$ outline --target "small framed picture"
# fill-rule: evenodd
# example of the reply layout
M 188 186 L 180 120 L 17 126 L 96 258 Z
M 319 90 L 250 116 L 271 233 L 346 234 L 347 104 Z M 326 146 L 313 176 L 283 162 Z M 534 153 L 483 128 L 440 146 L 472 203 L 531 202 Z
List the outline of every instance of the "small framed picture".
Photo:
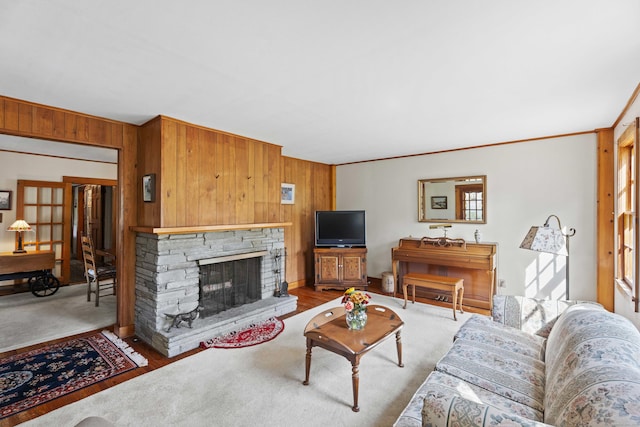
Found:
M 11 210 L 11 201 L 12 191 L 6 190 L 0 190 L 0 210 Z
M 295 184 L 283 183 L 281 185 L 281 204 L 294 204 L 295 200 Z
M 432 196 L 431 199 L 431 208 L 434 209 L 447 209 L 447 196 Z
M 148 174 L 143 176 L 142 184 L 143 200 L 145 202 L 155 202 L 155 174 Z

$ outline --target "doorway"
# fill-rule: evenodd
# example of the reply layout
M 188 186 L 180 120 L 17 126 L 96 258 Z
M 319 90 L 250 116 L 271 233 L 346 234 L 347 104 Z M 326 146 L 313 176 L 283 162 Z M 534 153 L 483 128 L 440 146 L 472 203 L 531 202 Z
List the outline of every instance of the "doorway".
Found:
M 114 198 L 116 193 L 116 181 L 102 180 L 98 184 L 95 179 L 90 179 L 91 183 L 78 183 L 82 178 L 65 178 L 72 181 L 72 188 L 71 237 L 70 260 L 71 266 L 70 283 L 77 283 L 85 281 L 81 241 L 82 236 L 90 236 L 95 248 L 99 249 L 104 253 L 115 253 L 116 229 L 116 206 Z M 113 262 L 109 257 L 99 256 L 97 261 L 103 263 Z

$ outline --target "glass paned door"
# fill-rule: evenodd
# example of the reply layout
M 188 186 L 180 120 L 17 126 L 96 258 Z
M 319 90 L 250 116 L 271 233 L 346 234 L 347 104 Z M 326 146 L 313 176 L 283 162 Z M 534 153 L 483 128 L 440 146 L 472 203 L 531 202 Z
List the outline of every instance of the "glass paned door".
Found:
M 18 180 L 17 187 L 17 209 L 16 214 L 18 219 L 23 219 L 32 227 L 32 231 L 23 233 L 23 243 L 26 250 L 49 251 L 54 251 L 56 261 L 53 273 L 62 283 L 67 283 L 70 276 L 69 228 L 71 223 L 70 212 L 68 208 L 71 204 L 71 184 L 59 182 Z

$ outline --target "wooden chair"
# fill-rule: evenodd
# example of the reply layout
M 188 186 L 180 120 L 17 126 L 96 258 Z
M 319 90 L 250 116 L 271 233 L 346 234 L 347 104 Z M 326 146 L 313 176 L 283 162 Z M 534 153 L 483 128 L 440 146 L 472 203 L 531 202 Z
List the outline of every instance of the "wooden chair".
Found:
M 116 270 L 115 266 L 98 266 L 95 260 L 95 253 L 91 239 L 87 236 L 82 236 L 82 249 L 85 271 L 85 275 L 87 282 L 87 301 L 91 301 L 91 294 L 95 293 L 95 306 L 99 306 L 99 300 L 101 296 L 108 295 L 116 295 Z M 111 289 L 111 293 L 105 293 L 102 291 Z

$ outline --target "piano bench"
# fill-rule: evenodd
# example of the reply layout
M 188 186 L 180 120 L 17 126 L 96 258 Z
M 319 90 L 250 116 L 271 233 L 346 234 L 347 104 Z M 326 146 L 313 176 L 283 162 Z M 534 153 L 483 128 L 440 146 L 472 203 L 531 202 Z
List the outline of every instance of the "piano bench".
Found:
M 464 313 L 462 306 L 463 296 L 464 292 L 463 279 L 452 277 L 418 273 L 408 273 L 403 276 L 402 284 L 404 299 L 404 307 L 406 310 L 407 302 L 407 287 L 412 286 L 412 303 L 415 303 L 415 286 L 424 288 L 433 289 L 449 292 L 451 294 L 453 302 L 453 317 L 457 322 L 456 313 L 456 305 L 458 302 L 460 312 Z

